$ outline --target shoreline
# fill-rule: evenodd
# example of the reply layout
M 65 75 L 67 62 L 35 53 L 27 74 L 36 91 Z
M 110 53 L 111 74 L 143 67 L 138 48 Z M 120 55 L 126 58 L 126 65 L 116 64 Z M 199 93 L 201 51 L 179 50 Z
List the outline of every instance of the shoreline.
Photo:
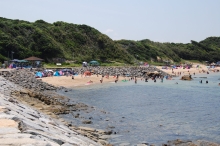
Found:
M 103 79 L 103 83 L 100 83 L 100 78 L 103 76 L 99 75 L 98 76 L 93 74 L 93 75 L 85 77 L 84 75 L 82 76 L 80 75 L 74 76 L 74 79 L 71 78 L 71 76 L 67 77 L 66 76 L 52 77 L 48 77 L 40 78 L 42 81 L 55 86 L 58 87 L 60 86 L 72 89 L 75 88 L 81 87 L 94 85 L 97 84 L 104 84 L 108 83 L 115 82 L 115 77 L 112 75 L 109 76 L 109 79 L 106 78 L 106 75 Z M 193 67 L 189 69 L 185 69 L 181 68 L 171 70 L 173 69 L 170 68 L 166 69 L 162 69 L 162 67 L 160 66 L 156 66 L 155 68 L 171 76 L 173 76 L 180 77 L 185 75 L 204 74 L 204 75 L 208 73 L 206 72 L 213 73 L 214 69 L 209 70 L 205 65 L 200 65 L 200 68 L 197 68 L 196 65 L 193 65 Z M 119 76 L 119 81 L 126 79 L 129 80 L 130 77 L 127 77 Z M 220 67 L 216 67 L 215 70 L 220 70 Z M 88 83 L 91 79 L 93 82 L 94 83 Z M 137 80 L 139 80 L 143 77 L 138 77 Z

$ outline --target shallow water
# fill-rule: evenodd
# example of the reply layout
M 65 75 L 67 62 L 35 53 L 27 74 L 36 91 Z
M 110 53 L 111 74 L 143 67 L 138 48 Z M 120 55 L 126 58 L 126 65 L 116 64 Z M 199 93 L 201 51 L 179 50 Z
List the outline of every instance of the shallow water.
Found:
M 218 86 L 220 76 L 220 72 L 207 75 L 207 74 L 196 75 L 193 81 L 182 81 L 178 79 L 181 77 L 174 78 L 174 80 L 164 80 L 162 84 L 159 79 L 155 84 L 151 79 L 147 82 L 138 80 L 137 85 L 133 81 L 103 84 L 100 87 L 100 84 L 77 89 L 67 93 L 65 93 L 76 101 L 85 103 L 89 105 L 94 106 L 97 110 L 88 114 L 83 114 L 84 118 L 92 117 L 93 125 L 88 125 L 100 129 L 112 129 L 108 127 L 114 126 L 113 131 L 117 133 L 117 137 L 110 139 L 110 142 L 116 145 L 122 143 L 127 142 L 133 145 L 138 143 L 145 142 L 152 144 L 158 144 L 165 143 L 169 140 L 181 139 L 184 140 L 196 140 L 201 139 L 220 143 L 220 113 L 219 115 L 220 107 L 220 86 Z M 69 119 L 79 126 L 81 122 L 69 115 L 63 117 Z M 107 111 L 107 113 L 102 115 L 100 110 Z M 203 79 L 203 84 L 198 82 Z M 201 78 L 199 77 L 207 77 L 207 79 Z M 204 83 L 208 79 L 208 84 Z

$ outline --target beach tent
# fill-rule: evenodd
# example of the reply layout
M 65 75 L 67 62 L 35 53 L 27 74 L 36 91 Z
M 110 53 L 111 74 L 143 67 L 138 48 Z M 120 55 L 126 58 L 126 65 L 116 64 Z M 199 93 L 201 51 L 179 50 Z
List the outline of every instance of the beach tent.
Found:
M 63 74 L 63 73 L 60 69 L 59 73 L 61 77 Z
M 94 61 L 91 61 L 89 62 L 90 66 L 99 66 L 100 65 L 98 61 L 92 60 Z
M 54 74 L 54 76 L 60 76 L 60 74 L 57 70 Z
M 162 69 L 167 69 L 167 66 L 162 66 Z
M 91 76 L 91 72 L 89 71 L 85 71 L 84 74 L 86 76 Z
M 144 66 L 149 66 L 148 62 L 146 62 L 145 61 Z
M 42 78 L 43 74 L 41 72 L 37 72 L 35 75 L 36 78 Z

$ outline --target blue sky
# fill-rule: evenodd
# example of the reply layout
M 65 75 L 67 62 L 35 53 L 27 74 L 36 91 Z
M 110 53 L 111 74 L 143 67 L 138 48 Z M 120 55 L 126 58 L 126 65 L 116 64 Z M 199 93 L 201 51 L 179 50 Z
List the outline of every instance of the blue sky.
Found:
M 86 24 L 94 28 L 107 35 L 114 40 L 126 39 L 129 40 L 136 40 L 149 39 L 153 41 L 164 42 L 175 42 L 188 43 L 192 40 L 199 41 L 211 36 L 220 36 L 220 0 L 107 0 L 33 0 L 0 0 L 0 17 L 3 17 L 11 19 L 18 19 L 33 22 L 40 19 L 50 23 L 61 21 L 77 24 Z

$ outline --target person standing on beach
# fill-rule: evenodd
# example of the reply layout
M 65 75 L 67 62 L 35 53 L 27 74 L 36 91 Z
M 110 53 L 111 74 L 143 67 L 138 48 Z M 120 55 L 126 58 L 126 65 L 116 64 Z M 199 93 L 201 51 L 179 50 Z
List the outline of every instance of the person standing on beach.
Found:
M 120 75 L 117 75 L 115 81 L 116 84 L 118 81 L 118 76 Z
M 137 84 L 137 77 L 135 75 L 135 84 Z
M 97 78 L 98 76 L 98 72 L 96 72 Z
M 104 82 L 103 81 L 104 76 L 103 74 L 100 80 L 100 83 Z
M 84 74 L 82 70 L 81 72 L 81 77 L 83 77 L 83 73 Z
M 103 76 L 100 80 L 100 83 L 104 82 L 103 81 Z

